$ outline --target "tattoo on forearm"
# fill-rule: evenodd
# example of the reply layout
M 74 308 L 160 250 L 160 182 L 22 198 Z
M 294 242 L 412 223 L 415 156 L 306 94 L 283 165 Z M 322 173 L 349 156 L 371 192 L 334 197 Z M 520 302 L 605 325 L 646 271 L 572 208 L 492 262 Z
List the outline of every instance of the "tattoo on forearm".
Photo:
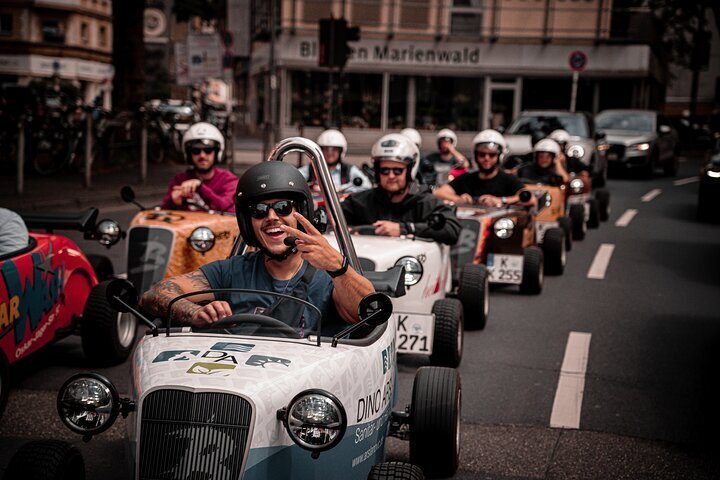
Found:
M 186 275 L 186 277 L 191 283 L 193 290 L 202 290 L 210 288 L 209 281 L 208 283 L 207 279 L 202 271 L 196 270 Z
M 152 286 L 143 296 L 143 306 L 149 310 L 153 314 L 164 318 L 167 314 L 167 309 L 172 299 L 184 293 L 180 286 L 172 280 L 164 280 Z

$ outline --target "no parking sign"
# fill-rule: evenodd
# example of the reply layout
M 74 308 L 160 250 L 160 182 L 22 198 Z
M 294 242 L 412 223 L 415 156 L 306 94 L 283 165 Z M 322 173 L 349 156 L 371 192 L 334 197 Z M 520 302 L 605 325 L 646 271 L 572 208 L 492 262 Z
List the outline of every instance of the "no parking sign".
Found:
M 568 59 L 570 68 L 573 72 L 579 72 L 583 71 L 586 67 L 588 58 L 586 54 L 582 51 L 577 50 L 572 52 L 571 52 Z

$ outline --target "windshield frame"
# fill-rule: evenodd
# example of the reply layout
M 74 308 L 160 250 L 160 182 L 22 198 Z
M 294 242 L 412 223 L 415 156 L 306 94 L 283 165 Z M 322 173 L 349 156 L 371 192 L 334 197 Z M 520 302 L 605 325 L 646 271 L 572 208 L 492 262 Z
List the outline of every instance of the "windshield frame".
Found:
M 522 125 L 542 125 L 547 124 L 547 119 L 554 119 L 561 125 L 556 128 L 561 128 L 567 131 L 571 136 L 583 138 L 590 138 L 592 125 L 589 120 L 584 114 L 580 113 L 560 112 L 556 113 L 550 112 L 525 112 L 516 118 L 507 129 L 507 133 L 511 135 L 531 135 L 539 129 L 535 129 L 530 133 L 517 133 L 518 126 L 522 121 Z M 577 126 L 578 122 L 583 125 L 579 125 L 582 132 L 576 128 L 570 128 Z M 545 136 L 549 135 L 555 128 L 545 133 Z
M 658 127 L 658 122 L 657 115 L 652 112 L 630 111 L 606 111 L 604 112 L 600 112 L 595 118 L 595 122 L 598 129 L 615 131 L 620 132 L 642 133 L 647 134 L 656 132 Z M 619 128 L 619 126 L 598 126 L 598 123 L 603 121 L 604 117 L 611 118 L 616 122 L 619 120 L 633 118 L 639 118 L 648 119 L 650 124 L 650 129 L 639 129 Z

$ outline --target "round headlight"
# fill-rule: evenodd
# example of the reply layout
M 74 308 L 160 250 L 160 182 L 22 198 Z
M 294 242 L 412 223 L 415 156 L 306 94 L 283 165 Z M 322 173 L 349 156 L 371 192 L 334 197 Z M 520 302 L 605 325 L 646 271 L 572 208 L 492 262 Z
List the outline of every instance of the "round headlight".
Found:
M 77 374 L 67 380 L 58 393 L 57 407 L 60 418 L 69 429 L 77 433 L 89 435 L 97 434 L 109 428 L 118 416 L 120 404 L 118 394 L 112 383 L 102 375 L 96 374 Z
M 579 194 L 583 192 L 584 190 L 584 183 L 581 179 L 577 178 L 571 180 L 569 185 L 570 187 L 571 193 L 575 194 Z
M 215 241 L 215 235 L 208 227 L 198 227 L 190 234 L 189 240 L 191 247 L 195 250 L 203 253 L 208 251 L 213 248 Z
M 580 158 L 581 158 L 585 155 L 585 151 L 584 148 L 580 145 L 573 145 L 567 148 L 567 155 L 571 157 Z
M 327 392 L 320 390 L 309 390 L 301 393 L 293 399 L 287 411 L 287 415 L 285 424 L 289 435 L 293 441 L 303 448 L 315 451 L 321 451 L 329 449 L 336 445 L 342 438 L 346 429 L 347 423 L 345 410 L 337 398 Z
M 406 286 L 410 286 L 414 285 L 418 283 L 422 277 L 423 273 L 423 269 L 422 265 L 415 257 L 407 256 L 408 257 L 403 257 L 398 260 L 395 265 L 399 265 L 405 267 L 405 275 L 404 282 Z
M 96 237 L 99 243 L 108 247 L 117 243 L 121 237 L 121 230 L 119 224 L 113 220 L 105 219 L 100 221 L 96 227 Z
M 494 231 L 497 237 L 501 239 L 506 239 L 512 236 L 515 225 L 513 220 L 507 217 L 504 217 L 497 220 L 494 225 Z

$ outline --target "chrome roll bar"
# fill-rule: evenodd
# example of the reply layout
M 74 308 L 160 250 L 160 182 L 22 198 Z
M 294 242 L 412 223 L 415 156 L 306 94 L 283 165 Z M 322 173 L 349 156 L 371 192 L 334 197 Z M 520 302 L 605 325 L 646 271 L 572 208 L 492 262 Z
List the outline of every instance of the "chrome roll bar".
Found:
M 334 230 L 340 251 L 347 257 L 350 264 L 356 271 L 362 274 L 362 269 L 353 245 L 330 172 L 321 149 L 316 143 L 308 139 L 300 137 L 291 137 L 280 141 L 270 153 L 267 161 L 282 161 L 287 154 L 294 153 L 304 153 L 310 158 L 311 166 L 315 171 L 321 194 L 324 201 L 331 224 Z

